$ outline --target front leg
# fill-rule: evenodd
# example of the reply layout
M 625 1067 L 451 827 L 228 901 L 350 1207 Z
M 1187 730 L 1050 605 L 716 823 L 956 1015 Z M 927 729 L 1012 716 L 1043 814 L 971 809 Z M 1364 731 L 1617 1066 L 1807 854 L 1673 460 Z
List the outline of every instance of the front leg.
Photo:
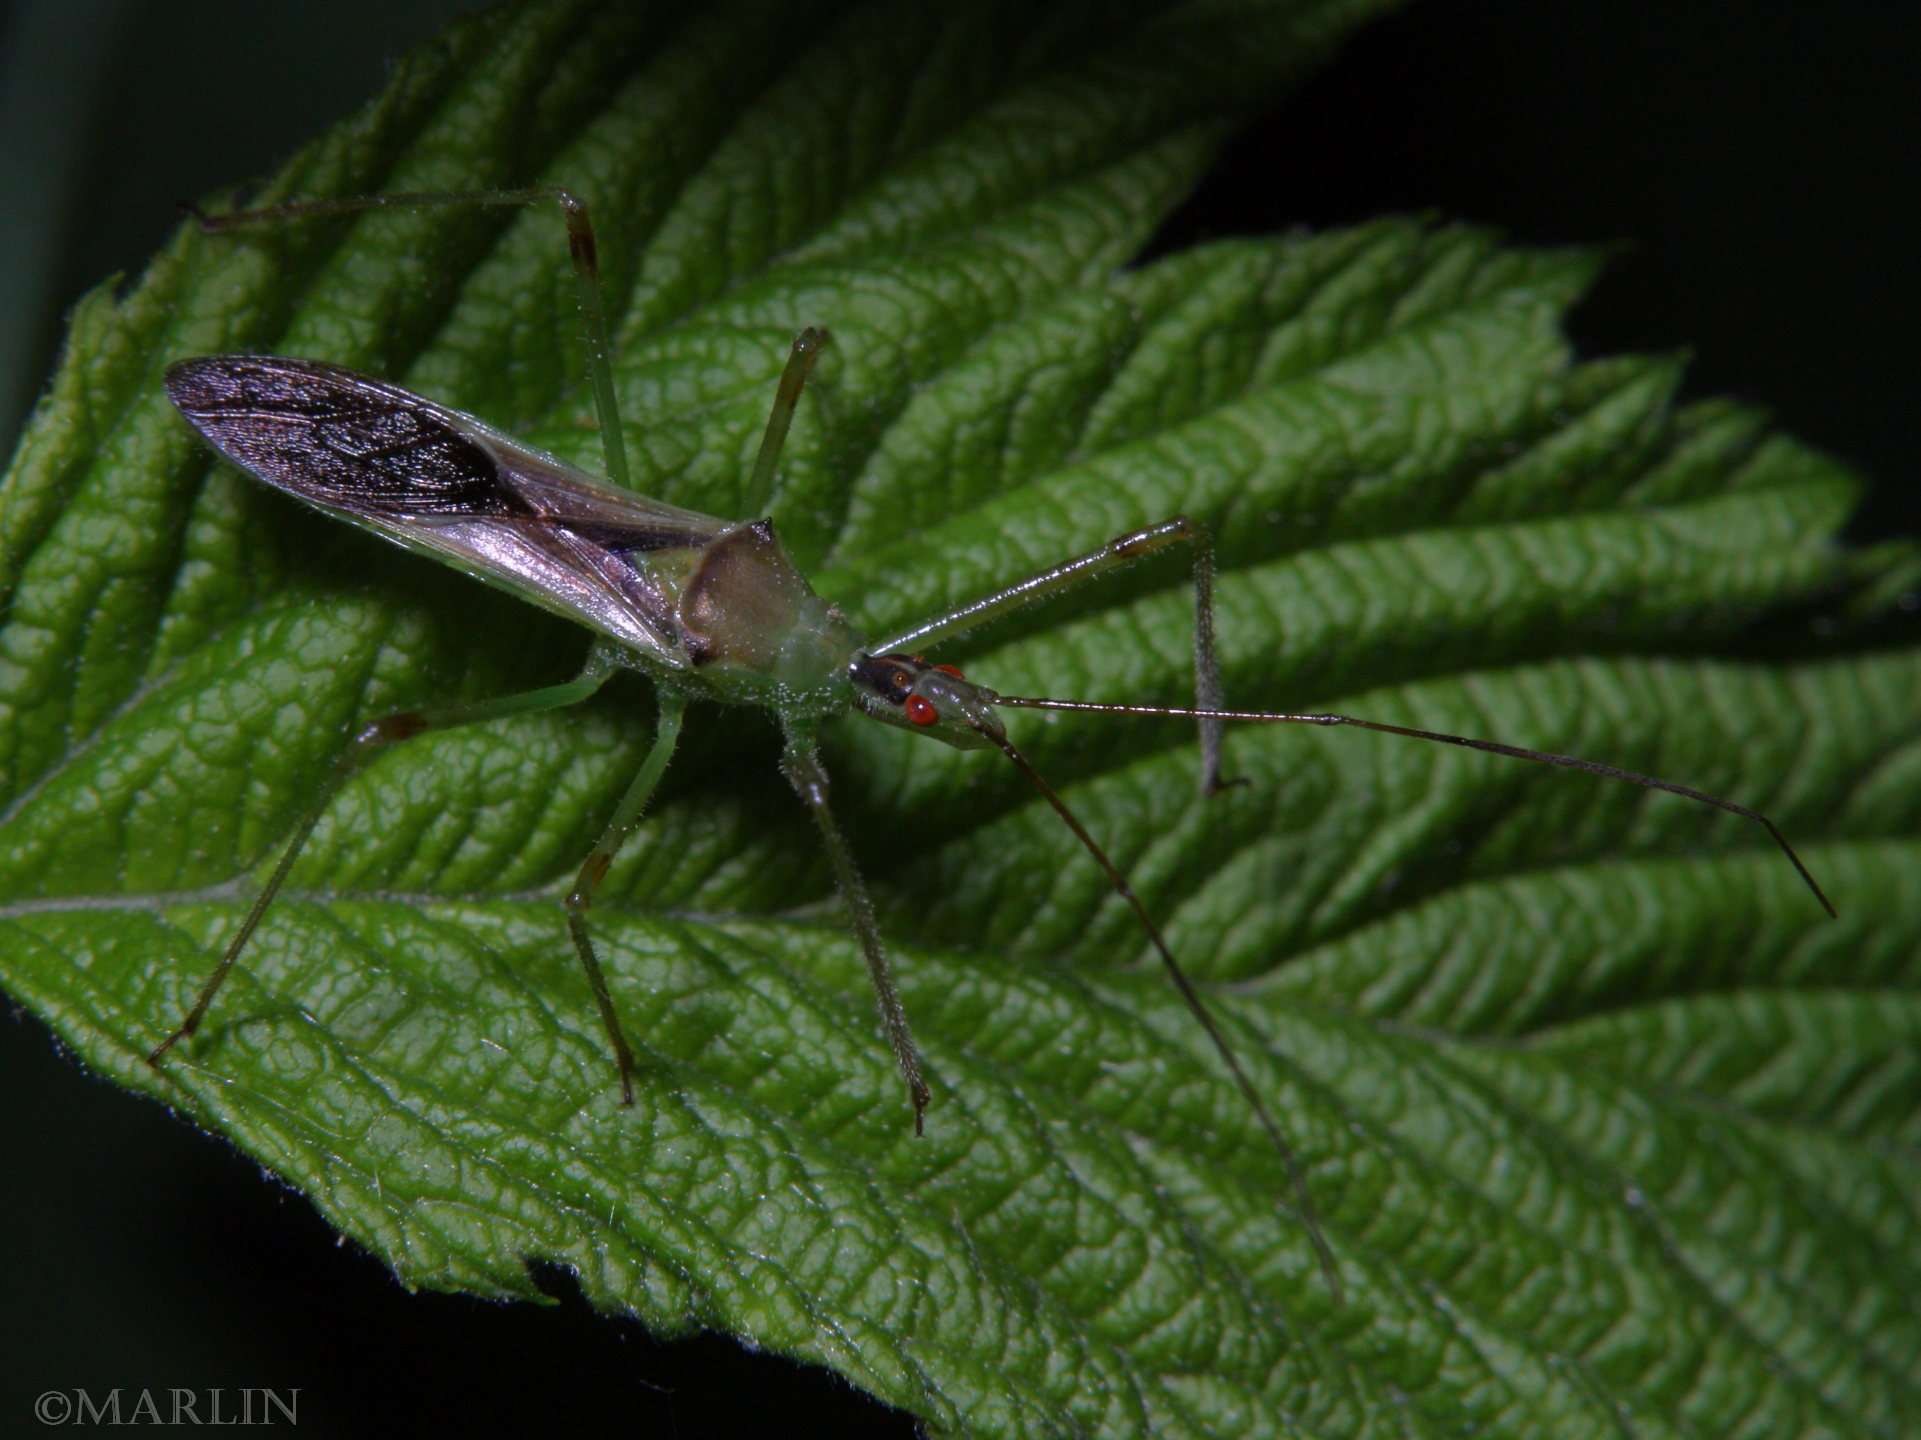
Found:
M 1241 782 L 1220 779 L 1223 723 L 1208 713 L 1224 709 L 1224 694 L 1215 653 L 1213 586 L 1215 570 L 1211 534 L 1205 527 L 1179 514 L 1163 522 L 1119 536 L 1098 549 L 1073 558 L 925 622 L 874 647 L 874 654 L 913 653 L 938 641 L 964 634 L 994 620 L 1133 564 L 1172 545 L 1186 543 L 1194 546 L 1196 709 L 1202 755 L 1202 791 L 1210 796 Z

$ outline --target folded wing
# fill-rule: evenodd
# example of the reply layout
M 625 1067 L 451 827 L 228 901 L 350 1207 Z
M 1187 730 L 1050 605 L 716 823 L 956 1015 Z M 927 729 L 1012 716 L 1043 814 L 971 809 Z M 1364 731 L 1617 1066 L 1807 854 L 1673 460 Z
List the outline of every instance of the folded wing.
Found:
M 288 494 L 605 633 L 671 666 L 687 664 L 676 618 L 676 602 L 691 561 L 730 525 L 599 481 L 476 420 L 382 381 L 320 362 L 259 356 L 222 356 L 178 362 L 167 371 L 166 388 L 175 406 L 217 450 L 249 473 Z

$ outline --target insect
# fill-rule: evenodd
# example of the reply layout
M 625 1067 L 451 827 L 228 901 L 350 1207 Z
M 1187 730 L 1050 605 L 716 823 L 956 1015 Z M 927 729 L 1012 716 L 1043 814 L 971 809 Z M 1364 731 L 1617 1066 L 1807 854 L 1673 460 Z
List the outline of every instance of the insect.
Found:
M 831 809 L 816 737 L 823 723 L 848 710 L 963 749 L 999 749 L 1061 818 L 1137 918 L 1159 960 L 1281 1157 L 1329 1288 L 1339 1296 L 1338 1274 L 1300 1168 L 1283 1132 L 1154 920 L 1103 848 L 1009 739 L 1002 714 L 1014 709 L 1186 718 L 1199 724 L 1204 790 L 1221 789 L 1221 730 L 1227 721 L 1357 727 L 1613 777 L 1730 811 L 1763 825 L 1829 913 L 1828 899 L 1774 823 L 1754 810 L 1670 782 L 1582 759 L 1341 715 L 1228 711 L 1214 658 L 1213 561 L 1206 529 L 1180 516 L 1137 530 L 874 644 L 800 575 L 768 518 L 726 521 L 649 499 L 628 488 L 598 295 L 593 235 L 584 204 L 561 190 L 531 190 L 301 202 L 202 221 L 210 228 L 390 206 L 558 202 L 567 218 L 594 368 L 593 378 L 609 480 L 595 479 L 472 418 L 383 381 L 317 361 L 240 354 L 181 360 L 166 371 L 166 390 L 175 407 L 221 454 L 262 481 L 312 506 L 590 627 L 597 639 L 578 677 L 544 689 L 457 708 L 409 710 L 370 723 L 348 742 L 182 1022 L 148 1056 L 153 1065 L 198 1028 L 329 802 L 350 775 L 383 747 L 428 732 L 584 702 L 622 666 L 649 674 L 660 695 L 654 742 L 565 899 L 567 924 L 615 1061 L 623 1102 L 632 1104 L 635 1063 L 598 960 L 586 917 L 618 848 L 637 823 L 671 757 L 690 700 L 767 707 L 783 730 L 782 771 L 815 823 L 874 988 L 883 1029 L 905 1083 L 918 1134 L 930 1094 L 867 891 Z M 1000 695 L 921 651 L 1177 544 L 1194 552 L 1196 705 L 1168 707 Z M 781 447 L 825 335 L 808 327 L 793 341 L 748 486 L 750 517 L 770 505 Z

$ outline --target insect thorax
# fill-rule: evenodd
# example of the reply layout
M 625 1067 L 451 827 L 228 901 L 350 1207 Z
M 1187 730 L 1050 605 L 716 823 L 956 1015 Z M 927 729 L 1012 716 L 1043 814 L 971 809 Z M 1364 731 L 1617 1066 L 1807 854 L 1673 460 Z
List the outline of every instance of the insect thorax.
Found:
M 814 696 L 823 712 L 846 708 L 848 701 L 845 666 L 859 639 L 837 610 L 815 594 L 786 554 L 770 522 L 764 519 L 733 526 L 704 548 L 690 570 L 677 607 L 681 645 L 694 670 L 728 698 L 765 699 L 770 686 L 787 706 L 810 706 Z

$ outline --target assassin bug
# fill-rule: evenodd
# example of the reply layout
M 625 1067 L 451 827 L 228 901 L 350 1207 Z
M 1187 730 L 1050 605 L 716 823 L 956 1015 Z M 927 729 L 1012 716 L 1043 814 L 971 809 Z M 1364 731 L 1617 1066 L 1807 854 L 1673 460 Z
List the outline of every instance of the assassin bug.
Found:
M 1330 1289 L 1339 1295 L 1337 1271 L 1293 1150 L 1156 923 L 1097 841 L 1009 740 L 999 712 L 1028 709 L 1185 718 L 1199 723 L 1205 790 L 1220 789 L 1222 725 L 1234 721 L 1357 727 L 1613 777 L 1730 811 L 1762 825 L 1831 915 L 1828 899 L 1774 823 L 1758 812 L 1665 780 L 1543 751 L 1338 715 L 1227 711 L 1215 666 L 1211 547 L 1205 529 L 1181 516 L 1135 531 L 874 645 L 807 585 L 765 517 L 731 523 L 652 500 L 629 490 L 597 282 L 593 232 L 583 203 L 559 189 L 311 200 L 201 220 L 209 228 L 391 207 L 558 203 L 568 221 L 609 481 L 597 480 L 472 418 L 379 380 L 312 360 L 236 355 L 180 360 L 166 372 L 166 392 L 185 418 L 221 453 L 257 478 L 321 510 L 590 627 L 598 636 L 582 673 L 565 684 L 460 708 L 401 712 L 366 726 L 346 746 L 185 1018 L 148 1056 L 152 1064 L 196 1030 L 331 799 L 348 776 L 383 746 L 432 730 L 573 705 L 588 698 L 622 665 L 651 675 L 660 694 L 656 739 L 565 900 L 568 925 L 615 1059 L 624 1102 L 632 1104 L 634 1063 L 586 925 L 587 911 L 620 843 L 635 826 L 673 752 L 687 702 L 700 699 L 771 708 L 784 732 L 782 771 L 814 819 L 872 981 L 885 1031 L 921 1130 L 930 1095 L 865 886 L 828 804 L 828 781 L 815 742 L 821 724 L 849 709 L 963 749 L 1000 749 L 1067 825 L 1138 919 L 1161 963 L 1280 1155 Z M 1179 543 L 1193 547 L 1197 704 L 1163 707 L 999 695 L 920 651 Z M 810 326 L 794 340 L 748 486 L 748 514 L 758 517 L 770 501 L 782 443 L 825 336 Z

